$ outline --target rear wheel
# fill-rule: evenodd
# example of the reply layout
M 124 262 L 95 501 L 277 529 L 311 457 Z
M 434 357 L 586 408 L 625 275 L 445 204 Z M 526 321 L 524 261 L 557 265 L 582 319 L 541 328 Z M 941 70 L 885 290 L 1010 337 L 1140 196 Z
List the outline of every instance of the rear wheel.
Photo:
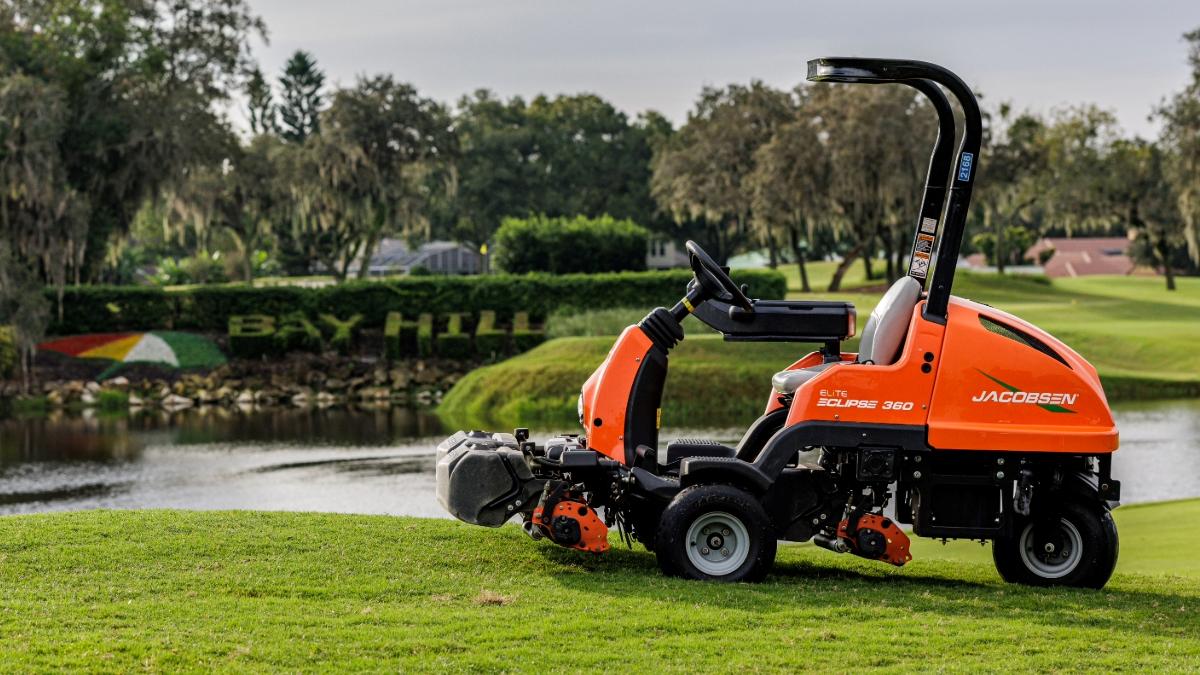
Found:
M 690 487 L 680 492 L 664 511 L 659 526 L 654 548 L 660 568 L 668 575 L 700 580 L 739 581 L 759 581 L 769 572 L 776 554 L 776 539 L 768 518 L 760 503 L 751 495 L 735 487 L 723 485 L 703 485 Z
M 1051 503 L 1044 509 L 1016 522 L 1012 536 L 997 539 L 993 544 L 993 557 L 998 573 L 1008 582 L 1039 586 L 1067 586 L 1091 588 L 1103 588 L 1116 566 L 1119 546 L 1117 531 L 1109 509 L 1102 504 L 1065 500 Z

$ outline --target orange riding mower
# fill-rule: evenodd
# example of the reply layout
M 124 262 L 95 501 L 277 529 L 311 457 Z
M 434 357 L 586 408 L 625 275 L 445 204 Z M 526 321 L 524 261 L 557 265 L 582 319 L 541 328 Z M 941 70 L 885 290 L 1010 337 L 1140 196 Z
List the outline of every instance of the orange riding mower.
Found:
M 530 536 L 591 553 L 607 551 L 610 526 L 654 552 L 664 573 L 695 579 L 749 581 L 764 578 L 774 562 L 778 540 L 814 543 L 832 551 L 903 565 L 911 559 L 906 524 L 914 535 L 933 538 L 991 540 L 996 569 L 1008 582 L 1100 588 L 1117 564 L 1118 538 L 1110 510 L 1119 500 L 1120 484 L 1111 478 L 1111 457 L 1119 437 L 1096 370 L 1068 346 L 1018 317 L 950 294 L 980 150 L 981 116 L 971 90 L 951 71 L 925 62 L 827 57 L 809 62 L 809 81 L 907 84 L 927 96 L 941 120 L 915 230 L 908 275 L 891 285 L 867 321 L 856 353 L 842 352 L 842 342 L 855 335 L 856 309 L 846 302 L 753 300 L 697 244 L 687 242 L 694 278 L 675 307 L 655 309 L 621 334 L 605 360 L 584 384 L 577 409 L 584 432 L 534 443 L 524 428 L 513 433 L 457 432 L 438 447 L 437 498 L 451 514 L 466 522 L 496 527 L 517 516 Z M 684 338 L 681 323 L 690 315 L 720 332 L 726 340 L 812 343 L 821 347 L 773 376 L 765 410 L 733 448 L 711 440 L 677 440 L 659 448 L 660 406 L 670 350 Z M 957 153 L 955 116 L 945 91 L 956 98 L 964 117 Z

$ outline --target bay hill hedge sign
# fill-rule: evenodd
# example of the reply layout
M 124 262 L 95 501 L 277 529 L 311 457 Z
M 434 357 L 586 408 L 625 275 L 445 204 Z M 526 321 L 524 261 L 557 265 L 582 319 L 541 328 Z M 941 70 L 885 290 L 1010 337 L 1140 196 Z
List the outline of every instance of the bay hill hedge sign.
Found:
M 541 274 L 462 277 L 411 277 L 382 281 L 358 281 L 320 288 L 217 285 L 169 289 L 142 287 L 67 287 L 62 294 L 62 313 L 54 312 L 48 331 L 51 336 L 123 331 L 182 330 L 225 333 L 231 316 L 262 315 L 279 318 L 298 311 L 313 322 L 323 313 L 345 319 L 359 313 L 362 317 L 360 328 L 383 329 L 389 312 L 398 312 L 408 321 L 426 313 L 443 318 L 448 312 L 462 312 L 477 317 L 484 311 L 493 311 L 501 324 L 511 322 L 517 312 L 526 312 L 532 322 L 541 322 L 554 310 L 670 306 L 681 297 L 692 274 L 686 270 L 558 275 Z M 734 270 L 733 277 L 739 283 L 747 283 L 754 297 L 783 298 L 787 283 L 781 273 L 763 270 Z M 53 305 L 57 308 L 58 295 L 53 289 L 46 291 Z
M 531 326 L 528 312 L 515 312 L 509 322 L 500 323 L 494 310 L 483 310 L 477 315 L 465 312 L 453 312 L 444 314 L 422 313 L 408 319 L 400 312 L 387 312 L 383 327 L 384 351 L 389 359 L 436 356 L 451 359 L 486 358 L 528 350 L 543 340 L 543 331 Z M 344 353 L 350 351 L 364 322 L 364 314 L 354 314 L 344 318 L 331 314 L 319 314 L 314 321 L 300 311 L 278 317 L 262 314 L 234 315 L 229 318 L 228 331 L 229 350 L 236 356 L 247 358 L 282 354 L 294 350 L 320 351 L 328 347 Z

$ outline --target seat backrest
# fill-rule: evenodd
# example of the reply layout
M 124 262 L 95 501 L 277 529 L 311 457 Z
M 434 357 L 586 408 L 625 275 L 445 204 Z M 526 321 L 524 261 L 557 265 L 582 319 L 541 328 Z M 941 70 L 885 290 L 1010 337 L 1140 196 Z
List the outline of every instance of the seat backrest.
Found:
M 920 298 L 922 287 L 913 277 L 905 276 L 894 283 L 873 310 L 866 324 L 861 338 L 858 358 L 859 362 L 871 361 L 878 365 L 889 365 L 895 362 L 906 335 L 914 307 Z

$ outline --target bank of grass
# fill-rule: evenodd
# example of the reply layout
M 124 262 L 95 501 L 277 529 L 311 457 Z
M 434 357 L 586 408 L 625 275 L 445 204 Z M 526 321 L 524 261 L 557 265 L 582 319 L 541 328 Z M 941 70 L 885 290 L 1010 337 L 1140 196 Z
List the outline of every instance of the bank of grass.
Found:
M 530 351 L 494 365 L 476 369 L 465 376 L 446 395 L 437 411 L 451 426 L 560 426 L 574 422 L 580 386 L 604 359 L 614 338 L 606 337 L 569 337 L 551 340 Z M 726 343 L 717 335 L 690 335 L 672 351 L 663 404 L 663 425 L 691 428 L 753 420 L 766 406 L 770 375 L 798 359 L 797 345 L 774 343 Z
M 719 671 L 816 670 L 1112 672 L 1188 671 L 1200 668 L 1200 546 L 1195 537 L 1174 537 L 1168 532 L 1200 514 L 1195 502 L 1117 510 L 1123 541 L 1118 572 L 1104 591 L 1030 589 L 1001 583 L 983 551 L 968 559 L 943 556 L 940 545 L 919 546 L 917 560 L 899 569 L 806 546 L 782 546 L 775 573 L 759 586 L 685 582 L 659 576 L 652 554 L 619 546 L 600 558 L 530 541 L 514 526 L 491 530 L 445 521 L 367 516 L 238 512 L 89 512 L 0 518 L 0 671 L 395 671 Z
M 1016 314 L 1062 339 L 1097 367 L 1111 400 L 1199 396 L 1200 392 L 1200 278 L 1179 278 L 1179 290 L 1167 293 L 1159 277 L 1096 277 L 1050 280 L 1043 277 L 958 273 L 954 293 Z M 514 425 L 572 421 L 580 385 L 604 357 L 619 329 L 640 319 L 649 308 L 628 308 L 581 314 L 552 316 L 546 325 L 549 336 L 575 336 L 568 340 L 553 340 L 533 351 L 469 374 L 447 396 L 441 410 L 451 423 Z M 788 365 L 812 347 L 800 344 L 726 343 L 691 319 L 684 324 L 689 336 L 672 354 L 664 407 L 665 421 L 674 426 L 700 426 L 706 420 L 722 424 L 751 419 L 764 405 L 770 375 Z M 792 298 L 829 298 L 852 302 L 857 307 L 860 332 L 882 291 L 867 292 L 790 294 Z M 856 349 L 855 340 L 846 347 Z

